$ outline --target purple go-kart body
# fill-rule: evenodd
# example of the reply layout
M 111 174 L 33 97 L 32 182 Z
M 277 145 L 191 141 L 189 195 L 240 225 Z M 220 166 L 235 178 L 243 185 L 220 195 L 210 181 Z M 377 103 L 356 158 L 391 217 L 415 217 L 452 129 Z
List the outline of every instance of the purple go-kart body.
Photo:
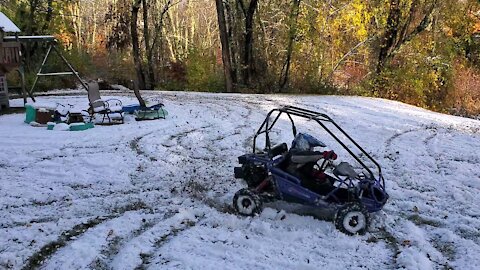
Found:
M 286 106 L 269 112 L 265 120 L 254 136 L 253 143 L 253 152 L 238 157 L 241 167 L 235 167 L 235 177 L 243 179 L 248 183 L 248 189 L 242 189 L 235 194 L 234 201 L 234 208 L 242 215 L 253 215 L 259 213 L 263 202 L 268 202 L 279 200 L 295 203 L 326 210 L 335 213 L 334 221 L 337 228 L 341 231 L 348 234 L 362 234 L 366 232 L 369 222 L 369 213 L 377 212 L 382 209 L 389 197 L 385 188 L 385 184 L 380 165 L 356 142 L 326 114 L 321 113 L 290 106 Z M 292 124 L 293 137 L 297 135 L 294 117 L 306 118 L 315 121 L 353 157 L 364 171 L 358 175 L 350 164 L 343 162 L 331 167 L 332 172 L 327 175 L 330 185 L 321 191 L 313 191 L 302 184 L 302 180 L 284 170 L 289 162 L 289 151 L 286 143 L 271 147 L 269 133 L 282 115 L 286 115 Z M 348 140 L 348 144 L 360 151 L 361 155 L 375 168 L 376 174 L 332 131 L 339 133 Z M 260 153 L 256 152 L 256 140 L 259 135 L 265 135 L 265 150 Z M 323 172 L 332 163 L 325 159 L 319 167 Z

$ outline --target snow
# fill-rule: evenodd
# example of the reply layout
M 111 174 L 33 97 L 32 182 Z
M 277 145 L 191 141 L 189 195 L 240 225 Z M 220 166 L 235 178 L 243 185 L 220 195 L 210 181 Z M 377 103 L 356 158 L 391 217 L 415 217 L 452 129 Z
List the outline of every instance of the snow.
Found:
M 4 32 L 21 32 L 19 28 L 4 14 L 1 11 L 0 14 L 0 29 Z
M 121 112 L 122 110 L 122 106 L 112 106 L 108 108 L 110 109 L 109 110 L 113 112 Z
M 57 107 L 57 105 L 53 103 L 49 102 L 31 102 L 24 105 L 29 106 L 30 106 L 35 109 L 40 110 L 46 111 L 47 110 L 55 110 Z
M 473 269 L 480 264 L 480 210 L 476 205 L 480 200 L 480 121 L 436 113 L 392 101 L 358 97 L 253 95 L 162 92 L 161 96 L 170 115 L 164 120 L 136 122 L 132 116 L 127 116 L 123 125 L 101 126 L 78 132 L 55 132 L 23 123 L 24 114 L 0 115 L 0 263 L 0 269 L 36 268 L 41 269 L 362 269 Z M 246 184 L 233 178 L 233 167 L 237 165 L 237 156 L 252 150 L 252 136 L 269 110 L 281 104 L 298 106 L 327 113 L 382 164 L 390 199 L 384 210 L 374 215 L 371 228 L 365 236 L 347 236 L 336 230 L 332 222 L 313 218 L 274 204 L 268 205 L 258 217 L 241 217 L 232 213 L 231 204 L 234 193 Z M 297 131 L 315 135 L 338 153 L 340 161 L 351 161 L 332 139 L 319 133 L 312 121 L 298 121 Z M 39 103 L 69 104 L 86 109 L 89 99 L 80 91 L 75 96 L 52 96 L 38 97 Z M 290 143 L 292 139 L 288 120 L 282 119 L 272 137 L 277 141 Z M 112 91 L 101 93 L 106 98 L 118 98 L 125 104 L 136 103 L 133 94 Z M 22 106 L 22 100 L 13 100 L 10 106 Z M 158 95 L 158 92 L 142 92 L 146 97 Z
M 58 123 L 60 124 L 55 124 L 53 128 L 53 130 L 62 131 L 69 131 L 70 127 L 68 124 L 64 123 Z

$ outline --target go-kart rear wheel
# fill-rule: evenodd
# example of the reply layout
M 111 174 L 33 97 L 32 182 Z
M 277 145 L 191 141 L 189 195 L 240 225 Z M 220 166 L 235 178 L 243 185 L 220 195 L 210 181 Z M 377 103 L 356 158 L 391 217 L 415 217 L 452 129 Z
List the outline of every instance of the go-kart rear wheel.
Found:
M 236 211 L 240 214 L 246 216 L 253 216 L 260 213 L 262 210 L 262 202 L 259 196 L 251 191 L 247 189 L 242 189 L 237 191 L 233 199 L 233 205 Z
M 339 208 L 340 209 L 336 212 L 334 220 L 335 227 L 340 231 L 348 235 L 353 235 L 357 234 L 362 235 L 366 233 L 370 222 L 369 218 L 369 214 L 366 208 L 362 205 L 358 203 L 348 203 Z

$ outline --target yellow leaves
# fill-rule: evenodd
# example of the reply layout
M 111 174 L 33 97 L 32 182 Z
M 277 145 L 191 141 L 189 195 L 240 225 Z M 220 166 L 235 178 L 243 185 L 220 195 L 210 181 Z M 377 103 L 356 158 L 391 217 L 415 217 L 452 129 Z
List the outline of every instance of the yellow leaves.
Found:
M 361 0 L 357 0 L 353 2 L 352 7 L 347 16 L 347 19 L 349 19 L 351 24 L 355 27 L 358 39 L 362 40 L 368 38 L 368 24 L 370 20 L 373 15 L 368 12 L 367 5 Z
M 73 43 L 73 39 L 71 35 L 68 33 L 63 31 L 60 33 L 55 35 L 56 39 L 60 41 L 60 44 L 64 44 L 63 45 L 68 47 L 69 44 Z
M 360 0 L 354 0 L 351 2 L 346 4 L 342 3 L 335 7 L 331 7 L 326 17 L 325 14 L 319 14 L 319 18 L 317 18 L 317 22 L 321 22 L 324 25 L 328 25 L 332 34 L 339 33 L 348 34 L 352 34 L 359 40 L 365 40 L 368 36 L 368 26 L 373 14 L 368 11 L 368 7 L 366 1 Z

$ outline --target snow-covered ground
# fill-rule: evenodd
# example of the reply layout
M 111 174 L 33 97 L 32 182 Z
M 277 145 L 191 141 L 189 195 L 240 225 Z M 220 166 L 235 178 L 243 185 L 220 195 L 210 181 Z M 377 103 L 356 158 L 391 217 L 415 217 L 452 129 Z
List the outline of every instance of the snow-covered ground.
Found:
M 168 92 L 161 95 L 171 116 L 164 120 L 137 122 L 129 118 L 124 125 L 100 126 L 81 132 L 52 131 L 24 124 L 22 114 L 0 116 L 0 269 L 399 269 L 478 269 L 480 260 L 480 121 L 444 115 L 395 102 L 376 99 L 354 97 L 272 96 L 183 93 Z M 236 157 L 251 150 L 252 136 L 269 110 L 282 104 L 299 106 L 327 113 L 334 119 L 377 159 L 383 168 L 390 199 L 383 211 L 375 215 L 369 232 L 363 236 L 348 236 L 337 231 L 331 222 L 268 207 L 258 217 L 248 218 L 234 215 L 230 207 L 233 194 L 245 184 L 233 178 L 233 168 L 237 163 Z M 39 97 L 40 102 L 71 103 L 86 107 L 87 99 L 84 95 Z M 333 150 L 339 147 L 316 130 L 314 123 L 303 121 L 296 128 L 325 140 Z M 112 93 L 127 103 L 135 103 L 132 96 Z M 290 133 L 276 135 L 278 141 L 291 142 Z M 12 105 L 21 105 L 21 100 L 14 100 Z M 278 127 L 289 127 L 285 120 Z M 347 157 L 338 150 L 340 159 Z

